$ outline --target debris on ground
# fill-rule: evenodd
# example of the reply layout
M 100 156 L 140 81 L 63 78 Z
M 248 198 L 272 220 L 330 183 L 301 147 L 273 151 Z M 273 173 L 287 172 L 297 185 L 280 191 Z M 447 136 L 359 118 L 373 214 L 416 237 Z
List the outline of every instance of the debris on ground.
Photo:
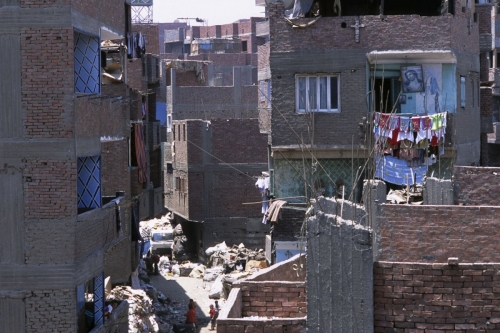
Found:
M 189 276 L 190 278 L 203 279 L 204 288 L 210 288 L 209 297 L 213 299 L 222 299 L 227 298 L 234 282 L 238 280 L 246 278 L 261 269 L 267 267 L 264 250 L 249 250 L 242 244 L 228 248 L 225 243 L 221 243 L 208 250 L 210 259 L 207 267 L 203 264 L 186 260 L 170 260 L 168 256 L 160 256 L 158 264 L 158 273 L 166 279 L 174 279 L 180 276 Z M 174 324 L 182 323 L 185 319 L 186 305 L 167 298 L 150 283 L 149 274 L 154 274 L 156 270 L 150 271 L 142 258 L 138 266 L 137 273 L 140 283 L 140 289 L 134 289 L 128 286 L 117 286 L 107 296 L 107 301 L 118 300 L 126 300 L 129 304 L 129 332 L 146 333 L 171 333 Z M 177 237 L 182 237 L 182 229 L 176 229 Z
M 418 205 L 423 203 L 423 190 L 421 186 L 412 187 L 404 188 L 399 190 L 395 190 L 391 189 L 386 197 L 386 202 L 394 204 L 409 204 Z

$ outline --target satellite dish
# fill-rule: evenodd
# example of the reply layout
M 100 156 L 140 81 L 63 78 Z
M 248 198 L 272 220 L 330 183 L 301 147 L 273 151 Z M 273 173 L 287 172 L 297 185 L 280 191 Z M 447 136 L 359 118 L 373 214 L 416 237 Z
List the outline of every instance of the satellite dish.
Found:
M 285 10 L 288 10 L 293 8 L 295 1 L 296 0 L 281 0 L 284 4 Z M 277 2 L 279 0 L 265 0 L 267 6 L 268 5 L 271 3 Z

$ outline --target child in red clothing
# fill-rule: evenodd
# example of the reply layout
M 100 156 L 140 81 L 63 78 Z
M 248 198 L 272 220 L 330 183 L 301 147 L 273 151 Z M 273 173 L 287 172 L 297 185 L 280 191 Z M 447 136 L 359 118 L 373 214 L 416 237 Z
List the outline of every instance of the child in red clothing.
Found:
M 215 329 L 215 325 L 216 317 L 215 318 L 216 311 L 214 307 L 214 305 L 210 304 L 210 308 L 209 315 L 211 319 L 211 326 L 210 330 L 214 330 Z

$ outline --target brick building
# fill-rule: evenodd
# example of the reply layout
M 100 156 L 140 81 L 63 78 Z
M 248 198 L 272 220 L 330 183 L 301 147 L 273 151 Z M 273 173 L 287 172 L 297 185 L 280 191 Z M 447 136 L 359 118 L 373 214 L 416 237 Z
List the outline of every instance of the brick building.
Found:
M 482 146 L 481 165 L 486 166 L 500 166 L 500 120 L 499 116 L 500 102 L 499 95 L 500 77 L 498 51 L 496 35 L 500 32 L 499 27 L 498 4 L 491 1 L 482 0 L 476 2 L 476 9 L 478 14 L 479 24 L 480 57 L 481 103 L 481 142 Z
M 112 284 L 126 284 L 137 264 L 138 215 L 150 216 L 149 206 L 142 204 L 143 189 L 152 178 L 144 147 L 148 132 L 142 125 L 143 120 L 147 121 L 147 89 L 141 89 L 142 76 L 134 77 L 134 65 L 141 71 L 143 61 L 136 55 L 126 54 L 132 47 L 126 48 L 132 34 L 129 1 L 120 0 L 63 2 L 14 0 L 0 3 L 0 39 L 2 63 L 0 67 L 0 163 L 0 192 L 4 198 L 0 204 L 2 233 L 0 239 L 0 332 L 85 332 L 102 325 L 104 312 L 104 279 L 109 276 Z
M 453 165 L 475 165 L 480 163 L 481 139 L 479 72 L 479 27 L 473 1 L 427 1 L 419 8 L 397 1 L 383 1 L 382 13 L 379 1 L 354 1 L 335 9 L 331 1 L 322 0 L 315 2 L 318 7 L 297 12 L 295 19 L 284 18 L 284 3 L 272 2 L 267 7 L 268 16 L 269 42 L 259 47 L 259 85 L 270 94 L 262 96 L 260 107 L 261 119 L 266 119 L 273 159 L 271 167 L 275 180 L 274 194 L 279 197 L 326 195 L 349 198 L 355 201 L 360 201 L 362 179 L 377 176 L 397 185 L 413 184 L 415 175 L 419 184 L 424 175 L 433 173 L 442 179 L 451 177 Z M 420 119 L 446 112 L 446 135 L 440 138 L 435 162 L 423 162 L 413 171 L 394 154 L 402 147 L 399 139 L 388 148 L 393 150 L 387 155 L 376 154 L 382 147 L 376 144 L 374 132 L 379 130 L 376 114 L 390 114 L 396 123 L 403 117 Z M 407 77 L 414 69 L 419 85 L 414 89 L 406 85 Z M 430 143 L 421 150 L 427 157 L 431 156 Z M 391 173 L 391 166 L 404 171 Z M 304 191 L 304 178 L 310 190 Z
M 172 147 L 171 160 L 165 160 L 165 204 L 174 214 L 175 222 L 183 224 L 183 230 L 197 240 L 198 249 L 204 249 L 224 241 L 229 245 L 244 243 L 248 248 L 263 248 L 265 234 L 268 230 L 268 226 L 262 224 L 262 215 L 260 206 L 261 196 L 259 190 L 255 188 L 256 179 L 267 166 L 267 135 L 259 133 L 258 119 L 210 118 L 210 120 L 175 120 L 172 124 Z M 248 205 L 244 203 L 257 203 L 257 205 Z M 199 257 L 203 258 L 203 250 Z

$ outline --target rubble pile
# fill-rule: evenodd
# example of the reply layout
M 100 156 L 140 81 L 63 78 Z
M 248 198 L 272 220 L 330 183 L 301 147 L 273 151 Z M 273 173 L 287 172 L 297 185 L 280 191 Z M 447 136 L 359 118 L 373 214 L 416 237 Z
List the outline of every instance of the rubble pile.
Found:
M 155 218 L 150 220 L 142 221 L 139 224 L 140 229 L 149 231 L 154 230 L 159 230 L 172 227 L 171 226 L 171 224 L 173 220 L 170 212 L 165 215 L 159 218 Z
M 226 246 L 225 242 L 223 242 L 207 249 L 204 253 L 209 256 L 208 265 L 209 267 L 222 266 L 227 274 L 235 270 L 241 271 L 246 270 L 246 264 L 250 261 L 265 261 L 265 254 L 263 249 L 255 250 L 247 249 L 244 244 L 234 245 L 230 248 Z
M 412 187 L 404 188 L 400 190 L 390 190 L 386 197 L 386 202 L 394 204 L 406 204 L 421 205 L 423 202 L 423 190 L 421 186 Z
M 159 327 L 154 314 L 152 301 L 144 290 L 139 289 L 139 291 L 128 286 L 120 286 L 113 289 L 107 298 L 111 300 L 126 300 L 129 304 L 129 332 L 145 333 L 154 332 L 160 332 Z

